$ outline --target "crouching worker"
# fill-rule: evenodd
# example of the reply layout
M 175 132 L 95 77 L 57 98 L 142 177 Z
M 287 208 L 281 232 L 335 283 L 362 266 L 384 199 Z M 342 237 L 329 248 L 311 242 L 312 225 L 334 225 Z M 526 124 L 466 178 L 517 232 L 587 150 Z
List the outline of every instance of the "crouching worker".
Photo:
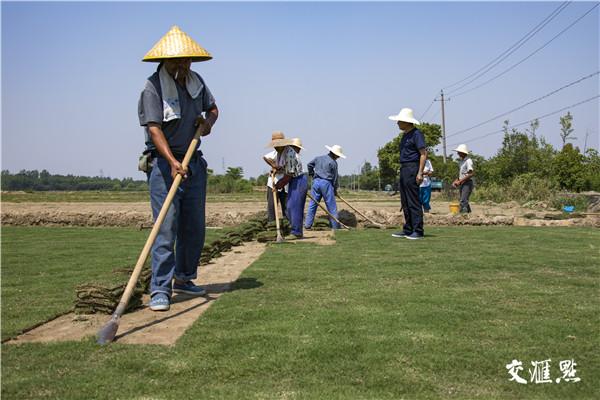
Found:
M 218 117 L 218 109 L 211 93 L 201 77 L 190 69 L 192 62 L 212 59 L 211 55 L 177 27 L 173 27 L 146 55 L 142 61 L 159 62 L 157 71 L 149 77 L 139 99 L 138 110 L 140 125 L 145 128 L 147 150 L 153 159 L 147 172 L 152 212 L 155 222 L 159 214 L 175 177 L 180 174 L 183 179 L 174 197 L 152 247 L 151 255 L 152 269 L 150 310 L 165 311 L 169 309 L 172 292 L 188 294 L 198 296 L 205 294 L 205 290 L 192 282 L 197 276 L 197 269 L 205 238 L 205 207 L 207 176 L 207 165 L 200 150 L 196 148 L 187 168 L 183 169 L 182 162 L 195 134 L 201 113 L 205 112 L 205 121 L 201 126 L 203 137 L 209 134 Z
M 315 216 L 318 205 L 322 197 L 330 214 L 337 218 L 337 207 L 335 198 L 339 186 L 338 177 L 338 169 L 337 158 L 347 158 L 343 153 L 342 149 L 338 144 L 331 147 L 325 146 L 329 150 L 328 154 L 317 157 L 310 162 L 307 166 L 309 176 L 313 177 L 312 191 L 311 194 L 314 200 L 310 200 L 305 225 L 305 229 L 311 229 Z M 331 227 L 334 229 L 340 229 L 339 224 L 334 220 L 330 218 Z

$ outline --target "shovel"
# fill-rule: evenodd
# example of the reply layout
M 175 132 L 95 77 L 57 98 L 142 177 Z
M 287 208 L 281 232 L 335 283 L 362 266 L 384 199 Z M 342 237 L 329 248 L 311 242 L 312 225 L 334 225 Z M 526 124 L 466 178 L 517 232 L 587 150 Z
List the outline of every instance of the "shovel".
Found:
M 113 341 L 118 330 L 120 319 L 126 309 L 141 272 L 143 266 L 150 252 L 159 230 L 164 220 L 177 190 L 182 180 L 182 175 L 178 174 L 174 179 L 163 205 L 139 257 L 120 301 L 110 320 L 97 332 L 97 343 L 103 345 Z M 196 132 L 188 148 L 182 163 L 183 169 L 186 169 L 196 149 L 200 137 L 202 133 L 202 127 L 205 122 L 200 116 Z
M 273 186 L 272 191 L 274 207 L 274 211 L 276 220 L 277 236 L 276 243 L 280 243 L 284 241 L 283 237 L 281 233 L 279 217 L 278 206 L 279 197 L 277 193 L 277 190 L 275 186 L 275 174 L 273 171 L 271 174 L 272 180 L 272 184 Z
M 349 227 L 341 222 L 334 216 L 321 204 L 315 200 L 309 192 L 307 192 L 307 196 L 314 202 L 331 218 L 338 223 L 338 224 L 346 229 L 350 230 L 350 227 Z
M 385 227 L 383 225 L 372 220 L 365 215 L 359 211 L 354 207 L 338 194 L 337 193 L 337 197 L 354 211 L 373 224 L 378 226 L 381 228 Z

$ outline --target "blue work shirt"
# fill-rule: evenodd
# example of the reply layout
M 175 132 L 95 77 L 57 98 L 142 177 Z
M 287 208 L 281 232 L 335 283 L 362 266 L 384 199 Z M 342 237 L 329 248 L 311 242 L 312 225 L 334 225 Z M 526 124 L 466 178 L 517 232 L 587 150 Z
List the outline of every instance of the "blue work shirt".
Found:
M 426 147 L 424 136 L 422 132 L 416 128 L 414 128 L 410 131 L 404 133 L 401 139 L 400 144 L 400 163 L 417 162 L 420 160 L 420 149 L 425 149 Z
M 328 153 L 327 155 L 319 156 L 313 159 L 307 166 L 309 175 L 314 177 L 328 180 L 332 182 L 334 188 L 338 189 L 338 168 L 337 161 L 332 158 Z

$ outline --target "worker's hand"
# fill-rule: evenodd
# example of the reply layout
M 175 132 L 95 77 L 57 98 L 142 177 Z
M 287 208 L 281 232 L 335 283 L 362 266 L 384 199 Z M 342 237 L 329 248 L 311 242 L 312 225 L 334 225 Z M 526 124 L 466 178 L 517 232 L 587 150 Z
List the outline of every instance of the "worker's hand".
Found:
M 171 165 L 171 175 L 174 180 L 178 174 L 181 175 L 185 180 L 187 177 L 187 170 L 186 168 L 185 170 L 180 162 L 176 160 Z
M 457 178 L 452 184 L 452 186 L 456 188 L 457 187 L 460 185 L 460 182 Z
M 212 127 L 210 123 L 205 120 L 202 116 L 198 116 L 196 120 L 195 126 L 197 127 L 199 126 L 201 130 L 201 136 L 203 137 L 209 135 L 211 132 Z
M 418 173 L 416 177 L 416 183 L 420 185 L 423 181 L 423 177 L 422 173 Z

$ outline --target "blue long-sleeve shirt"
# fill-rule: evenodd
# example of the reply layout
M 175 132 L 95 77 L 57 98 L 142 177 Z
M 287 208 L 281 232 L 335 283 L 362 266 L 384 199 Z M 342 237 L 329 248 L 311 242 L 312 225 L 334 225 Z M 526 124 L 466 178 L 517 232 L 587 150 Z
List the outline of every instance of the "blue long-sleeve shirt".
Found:
M 307 166 L 309 175 L 318 178 L 325 179 L 331 181 L 335 189 L 339 188 L 338 187 L 338 168 L 337 161 L 332 158 L 328 153 L 327 155 L 319 156 L 313 159 Z

